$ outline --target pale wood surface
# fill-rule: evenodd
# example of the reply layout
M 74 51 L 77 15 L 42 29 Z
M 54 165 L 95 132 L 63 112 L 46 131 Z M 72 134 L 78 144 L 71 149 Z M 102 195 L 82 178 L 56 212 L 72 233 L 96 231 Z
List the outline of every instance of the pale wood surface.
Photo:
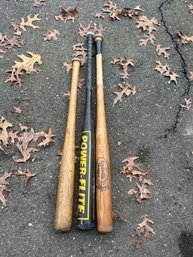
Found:
M 104 176 L 107 177 L 105 181 L 101 182 L 97 180 L 96 187 L 96 198 L 97 220 L 97 227 L 98 231 L 104 233 L 111 232 L 113 228 L 112 215 L 112 195 L 111 182 L 110 161 L 109 150 L 107 130 L 106 121 L 105 109 L 104 98 L 103 79 L 102 62 L 102 54 L 97 54 L 96 58 L 97 80 L 97 109 L 96 132 L 96 174 L 102 161 L 102 166 Z M 99 189 L 100 185 L 104 190 Z
M 71 92 L 70 97 L 69 108 L 66 129 L 62 155 L 59 174 L 58 185 L 57 198 L 56 202 L 55 223 L 55 229 L 65 231 L 70 230 L 72 223 L 73 198 L 74 190 L 75 163 L 75 135 L 76 115 L 77 93 L 78 82 L 80 65 L 80 61 L 74 58 L 72 65 L 73 65 L 72 70 Z

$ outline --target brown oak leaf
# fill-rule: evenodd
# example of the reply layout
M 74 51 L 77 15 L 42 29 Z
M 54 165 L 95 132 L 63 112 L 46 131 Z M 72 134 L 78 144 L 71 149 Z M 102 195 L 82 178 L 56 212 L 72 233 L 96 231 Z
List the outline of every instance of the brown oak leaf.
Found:
M 154 223 L 151 219 L 150 220 L 147 214 L 145 214 L 142 216 L 143 220 L 143 221 L 137 225 L 136 232 L 136 233 L 138 236 L 142 236 L 147 239 L 151 238 L 151 237 L 154 233 L 153 227 L 152 229 L 150 226 L 151 224 L 155 224 Z
M 18 159 L 16 159 L 14 158 L 15 161 L 19 163 L 21 162 L 25 162 L 30 159 L 31 155 L 31 153 L 37 152 L 39 150 L 35 148 L 29 146 L 30 142 L 32 142 L 34 138 L 34 134 L 35 134 L 33 129 L 28 130 L 30 131 L 23 131 L 21 136 L 19 138 L 18 136 L 18 141 L 16 145 L 17 149 L 18 149 L 22 156 L 22 158 Z
M 31 56 L 29 57 L 28 57 L 23 54 L 17 56 L 24 62 L 21 62 L 15 61 L 15 64 L 12 66 L 11 70 L 6 71 L 12 74 L 10 76 L 5 82 L 16 82 L 16 84 L 22 85 L 21 78 L 22 73 L 23 75 L 23 71 L 30 74 L 32 72 L 37 72 L 37 70 L 38 69 L 34 68 L 34 64 L 36 63 L 40 65 L 42 64 L 41 57 L 39 54 L 35 54 L 31 52 L 26 52 Z
M 81 65 L 84 65 L 86 63 L 87 59 L 87 50 L 84 46 L 84 43 L 79 43 L 75 45 L 73 45 L 73 50 L 76 52 L 72 55 L 75 57 L 79 57 L 81 60 Z
M 120 78 L 123 80 L 129 79 L 129 75 L 127 71 L 127 70 L 124 69 L 123 72 L 120 72 Z
M 7 180 L 9 178 L 13 175 L 12 174 L 11 172 L 5 172 L 3 176 L 0 177 L 0 201 L 3 205 L 4 206 L 6 207 L 7 205 L 7 200 L 4 195 L 3 193 L 5 192 L 3 191 L 7 192 L 11 192 L 11 190 L 6 186 L 9 184 Z
M 45 138 L 42 142 L 37 145 L 40 146 L 44 146 L 44 147 L 49 145 L 49 144 L 55 140 L 51 139 L 56 135 L 53 135 L 52 130 L 50 127 L 48 130 L 48 133 L 46 133 L 44 132 L 41 137 Z
M 15 24 L 16 23 L 11 23 L 11 25 L 14 31 L 15 31 L 14 34 L 18 36 L 21 36 L 22 32 L 21 33 L 19 25 Z
M 193 42 L 193 36 L 190 36 L 190 37 L 184 33 L 180 32 L 177 32 L 176 34 L 180 39 L 182 43 L 182 44 L 186 44 L 191 43 Z
M 118 84 L 119 88 L 123 89 L 119 92 L 117 92 L 117 91 L 112 94 L 116 94 L 117 96 L 114 100 L 113 106 L 114 105 L 119 101 L 122 102 L 122 98 L 124 95 L 128 97 L 128 96 L 132 94 L 133 96 L 136 92 L 136 88 L 134 87 L 133 87 L 127 83 L 124 83 L 124 81 L 121 85 L 121 83 Z
M 88 31 L 93 31 L 94 26 L 92 21 L 91 20 L 87 27 L 83 27 L 83 26 L 80 22 L 79 25 L 79 32 L 78 32 L 81 37 L 87 36 L 86 35 Z
M 189 80 L 193 81 L 193 72 L 188 72 L 190 73 Z
M 169 59 L 169 54 L 171 53 L 167 52 L 170 50 L 170 47 L 162 48 L 160 44 L 159 43 L 156 47 L 156 51 L 159 56 L 161 56 L 162 53 L 163 55 L 166 59 Z
M 191 13 L 193 14 L 193 5 L 191 4 L 189 5 L 188 6 L 188 7 Z
M 131 244 L 138 250 L 140 250 L 142 247 L 142 242 L 140 240 L 136 240 Z
M 136 156 L 129 156 L 123 160 L 122 159 L 122 163 L 126 163 L 124 167 L 122 168 L 121 173 L 127 173 L 134 170 L 135 169 L 140 170 L 138 171 L 142 171 L 141 164 L 136 164 L 138 163 L 134 162 L 140 158 Z
M 74 22 L 76 17 L 78 13 L 77 7 L 70 7 L 66 8 L 62 8 L 61 13 L 59 16 L 55 16 L 55 20 L 62 20 L 66 22 L 66 21 L 70 20 Z
M 117 5 L 110 0 L 108 2 L 103 5 L 103 6 L 107 12 L 107 9 L 109 11 L 117 9 Z
M 111 64 L 119 64 L 120 68 L 124 70 L 128 70 L 126 69 L 130 66 L 134 66 L 133 60 L 125 56 L 124 57 L 112 58 Z
M 3 59 L 5 54 L 7 51 L 6 51 L 2 49 L 0 49 L 0 59 Z
M 16 143 L 14 142 L 18 140 L 18 135 L 19 131 L 10 131 L 9 134 L 9 136 L 11 144 L 12 144 Z
M 47 5 L 45 4 L 45 0 L 34 0 L 33 6 L 38 8 L 42 6 L 43 6 Z
M 95 34 L 103 34 L 104 30 L 105 32 L 107 28 L 103 27 L 102 23 L 101 25 L 100 23 L 98 26 L 95 24 L 94 23 L 93 32 Z
M 27 16 L 27 21 L 24 20 L 24 18 L 22 18 L 19 26 L 22 30 L 26 31 L 26 28 L 24 27 L 32 27 L 33 29 L 37 29 L 40 27 L 38 26 L 33 24 L 33 22 L 38 21 L 39 21 L 42 19 L 38 17 L 38 14 L 34 15 L 33 17 Z
M 104 19 L 105 17 L 106 16 L 102 15 L 102 13 L 96 13 L 95 17 L 97 18 L 101 18 Z
M 4 206 L 6 207 L 7 205 L 7 200 L 4 195 L 3 193 L 6 192 L 11 192 L 11 188 L 10 190 L 7 186 L 7 184 L 9 184 L 6 180 L 6 183 L 5 184 L 1 183 L 3 184 L 0 183 L 0 201 L 3 205 Z M 0 180 L 4 178 L 5 176 L 6 178 L 6 179 L 10 177 L 12 174 L 13 173 L 6 173 L 2 176 L 4 177 L 0 177 Z
M 180 76 L 173 72 L 172 72 L 167 63 L 164 65 L 162 65 L 160 61 L 156 61 L 157 65 L 154 69 L 155 70 L 167 77 L 168 77 L 171 79 L 168 81 L 169 85 L 172 81 L 173 82 L 177 85 L 177 78 L 180 78 Z
M 140 46 L 144 45 L 145 46 L 149 43 L 155 45 L 155 36 L 154 35 L 150 33 L 151 34 L 148 34 L 144 35 L 145 38 L 139 40 L 139 45 L 142 45 Z
M 138 5 L 134 8 L 132 9 L 143 12 L 143 8 L 142 10 L 140 5 Z
M 52 39 L 56 41 L 57 40 L 59 35 L 60 35 L 60 32 L 58 30 L 54 29 L 53 30 L 49 30 L 48 33 L 43 35 L 44 39 L 44 41 L 50 41 Z
M 19 115 L 22 111 L 20 107 L 13 107 L 12 111 L 15 113 L 19 113 Z
M 184 104 L 180 104 L 180 105 L 183 109 L 188 111 L 188 109 L 189 111 L 192 104 L 192 100 L 189 98 L 185 98 L 184 101 L 185 101 Z
M 151 31 L 156 31 L 156 27 L 154 26 L 158 26 L 160 25 L 155 17 L 154 16 L 151 20 L 149 19 L 145 16 L 139 16 L 137 22 L 136 21 L 136 26 L 139 30 L 140 28 L 144 31 L 147 31 L 149 34 L 153 32 Z
M 24 187 L 27 187 L 29 180 L 33 177 L 37 175 L 37 172 L 32 172 L 28 170 L 24 170 L 23 172 L 20 168 L 16 170 L 16 175 L 19 176 L 25 176 L 24 183 Z
M 65 62 L 64 61 L 63 66 L 62 68 L 66 68 L 66 72 L 69 73 L 72 68 L 72 63 Z
M 4 43 L 4 47 L 7 49 L 9 49 L 16 46 L 18 47 L 22 47 L 24 45 L 24 41 L 18 36 L 13 36 L 13 37 L 9 39 L 7 38 L 6 37 L 6 42 Z
M 85 79 L 84 78 L 80 78 L 78 84 L 78 88 L 81 89 L 82 89 L 85 84 Z
M 0 120 L 0 143 L 1 141 L 3 145 L 6 146 L 8 145 L 9 135 L 8 131 L 7 130 L 7 129 L 12 127 L 12 124 L 7 121 L 4 117 L 1 117 Z
M 66 94 L 65 92 L 62 94 L 65 98 L 66 96 L 69 101 L 70 99 L 70 92 L 69 90 Z

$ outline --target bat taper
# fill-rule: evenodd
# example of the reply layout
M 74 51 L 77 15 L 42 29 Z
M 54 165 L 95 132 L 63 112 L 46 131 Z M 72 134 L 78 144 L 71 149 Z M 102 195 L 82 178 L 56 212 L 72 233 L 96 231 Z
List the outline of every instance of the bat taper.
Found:
M 106 123 L 105 104 L 104 94 L 103 77 L 102 52 L 102 46 L 103 36 L 99 34 L 95 35 L 96 53 L 96 71 L 97 103 L 96 126 L 96 202 L 97 224 L 97 230 L 102 233 L 110 232 L 113 230 L 112 209 L 112 188 L 111 181 L 110 160 L 107 127 Z
M 79 74 L 80 65 L 81 61 L 77 58 L 72 59 L 72 72 L 71 89 L 69 107 L 65 136 L 60 167 L 58 182 L 58 186 L 56 203 L 55 220 L 55 230 L 67 231 L 71 229 L 72 222 L 73 204 L 74 185 L 75 169 L 75 135 L 76 115 L 77 93 Z

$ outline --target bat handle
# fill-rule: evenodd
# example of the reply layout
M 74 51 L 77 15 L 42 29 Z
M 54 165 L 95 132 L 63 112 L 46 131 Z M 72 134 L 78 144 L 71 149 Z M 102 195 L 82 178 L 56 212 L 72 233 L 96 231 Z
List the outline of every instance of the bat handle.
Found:
M 55 222 L 55 229 L 58 230 L 67 231 L 71 229 L 72 221 L 73 200 L 74 188 L 75 164 L 75 136 L 76 114 L 77 92 L 79 73 L 80 65 L 80 61 L 77 57 L 72 60 L 72 72 L 71 91 L 70 98 L 68 115 L 65 136 L 59 173 L 58 186 L 56 203 Z

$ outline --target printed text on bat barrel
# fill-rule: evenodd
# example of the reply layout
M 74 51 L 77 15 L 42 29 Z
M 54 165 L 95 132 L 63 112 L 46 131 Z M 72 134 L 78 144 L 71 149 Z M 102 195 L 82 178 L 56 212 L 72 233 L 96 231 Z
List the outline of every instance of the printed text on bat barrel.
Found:
M 96 184 L 96 188 L 100 190 L 105 191 L 108 189 L 108 181 L 109 171 L 107 161 L 103 158 L 102 157 L 97 160 L 97 173 Z

